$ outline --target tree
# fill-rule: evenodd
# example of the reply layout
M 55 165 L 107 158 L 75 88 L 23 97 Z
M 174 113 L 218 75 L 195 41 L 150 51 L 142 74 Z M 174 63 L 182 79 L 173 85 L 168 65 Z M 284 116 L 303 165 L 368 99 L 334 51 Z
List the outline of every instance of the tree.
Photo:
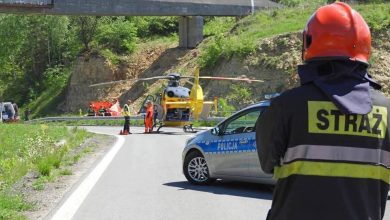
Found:
M 109 18 L 102 19 L 102 21 L 99 25 L 97 37 L 97 41 L 99 44 L 99 46 L 109 49 L 116 53 L 122 54 L 123 53 L 130 53 L 134 51 L 136 46 L 137 36 L 137 29 L 133 23 L 127 20 L 123 17 L 117 17 L 113 19 Z
M 74 17 L 72 22 L 76 25 L 76 29 L 78 33 L 78 38 L 82 43 L 84 46 L 84 51 L 89 51 L 90 49 L 90 44 L 93 40 L 95 36 L 98 25 L 98 22 L 99 18 L 97 17 L 85 16 L 82 16 L 78 17 Z
M 2 31 L 0 33 L 0 70 L 2 87 L 0 93 L 3 99 L 11 99 L 16 100 L 19 104 L 23 104 L 29 101 L 41 93 L 49 85 L 44 82 L 47 77 L 44 74 L 47 68 L 61 66 L 66 59 L 63 57 L 64 51 L 68 50 L 69 44 L 69 19 L 64 16 L 32 16 L 6 15 L 0 17 L 0 27 Z M 70 57 L 68 59 L 75 59 Z

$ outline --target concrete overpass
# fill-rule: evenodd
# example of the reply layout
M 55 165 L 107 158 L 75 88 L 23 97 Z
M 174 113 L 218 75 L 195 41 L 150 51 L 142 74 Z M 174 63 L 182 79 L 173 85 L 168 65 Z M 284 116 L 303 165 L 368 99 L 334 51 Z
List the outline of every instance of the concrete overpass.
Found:
M 180 46 L 187 48 L 195 47 L 203 38 L 203 16 L 244 16 L 253 13 L 254 11 L 268 8 L 279 7 L 277 3 L 267 0 L 0 0 L 0 13 L 13 13 L 51 15 L 85 15 L 108 16 L 181 16 L 179 23 L 179 28 Z

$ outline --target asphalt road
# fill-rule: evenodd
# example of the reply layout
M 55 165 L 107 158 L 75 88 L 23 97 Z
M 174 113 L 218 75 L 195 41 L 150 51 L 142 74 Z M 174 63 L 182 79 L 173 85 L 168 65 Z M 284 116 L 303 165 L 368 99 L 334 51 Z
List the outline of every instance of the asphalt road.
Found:
M 219 182 L 211 186 L 193 186 L 187 182 L 181 170 L 181 155 L 186 139 L 192 136 L 183 133 L 181 129 L 166 129 L 171 133 L 149 135 L 141 134 L 133 134 L 126 137 L 125 143 L 82 204 L 74 216 L 75 220 L 96 219 L 107 219 L 163 220 L 186 219 L 190 220 L 221 219 L 264 219 L 271 202 L 272 194 L 268 187 L 256 184 L 228 183 Z M 101 127 L 99 128 L 88 128 L 88 130 L 114 134 L 121 128 Z M 133 129 L 132 133 L 141 133 L 142 129 Z
M 185 134 L 179 129 L 164 129 L 169 133 L 148 135 L 142 134 L 141 128 L 135 128 L 132 135 L 126 136 L 124 144 L 76 212 L 73 219 L 78 220 L 92 219 L 96 220 L 123 219 L 146 220 L 173 220 L 178 219 L 195 220 L 222 219 L 226 220 L 233 219 L 264 220 L 271 203 L 272 193 L 268 187 L 258 184 L 219 182 L 210 186 L 195 186 L 188 183 L 182 173 L 181 168 L 181 154 L 186 139 L 192 135 Z M 120 128 L 106 127 L 89 127 L 88 130 L 101 133 L 116 134 Z M 389 220 L 390 215 L 388 211 L 384 219 Z M 389 202 L 386 209 L 390 210 Z

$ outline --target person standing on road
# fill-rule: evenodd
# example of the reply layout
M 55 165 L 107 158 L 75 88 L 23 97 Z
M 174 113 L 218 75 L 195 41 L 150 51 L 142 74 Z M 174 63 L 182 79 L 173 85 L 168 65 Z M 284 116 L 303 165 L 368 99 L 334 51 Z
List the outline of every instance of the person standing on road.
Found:
M 12 104 L 15 112 L 14 119 L 14 120 L 18 120 L 19 118 L 19 108 L 17 104 L 13 101 Z
M 122 115 L 123 115 L 125 119 L 124 128 L 122 132 L 120 133 L 124 135 L 131 134 L 130 129 L 130 114 L 131 116 L 130 110 L 131 100 L 128 100 L 126 104 L 124 106 L 122 111 Z
M 337 2 L 319 8 L 309 20 L 303 32 L 303 47 L 302 56 L 304 64 L 299 66 L 298 71 L 302 86 L 286 92 L 271 101 L 271 105 L 256 122 L 256 142 L 262 169 L 268 173 L 273 173 L 277 180 L 271 209 L 266 220 L 383 220 L 388 197 L 390 178 L 390 144 L 389 117 L 390 101 L 378 90 L 382 87 L 367 74 L 368 63 L 371 53 L 371 34 L 368 26 L 360 14 L 345 3 Z
M 31 113 L 30 109 L 27 107 L 24 112 L 25 120 L 25 121 L 29 121 L 30 120 L 29 116 L 30 118 L 30 113 Z
M 153 109 L 153 105 L 152 101 L 148 100 L 146 102 L 146 109 L 145 126 L 145 133 L 151 133 L 153 129 L 153 115 L 154 111 Z

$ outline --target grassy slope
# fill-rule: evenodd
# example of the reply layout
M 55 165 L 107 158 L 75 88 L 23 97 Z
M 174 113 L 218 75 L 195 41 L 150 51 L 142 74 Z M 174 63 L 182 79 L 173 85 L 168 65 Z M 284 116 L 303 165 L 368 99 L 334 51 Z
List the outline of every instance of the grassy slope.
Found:
M 25 203 L 19 195 L 10 194 L 10 187 L 27 173 L 32 170 L 37 172 L 41 178 L 53 177 L 53 170 L 60 168 L 67 152 L 82 143 L 89 134 L 85 130 L 75 129 L 70 130 L 65 127 L 41 125 L 0 124 L 0 215 L 0 219 L 23 219 L 18 213 L 19 212 L 32 207 Z M 67 143 L 63 146 L 55 145 L 63 140 Z
M 234 55 L 236 56 L 245 57 L 255 52 L 259 43 L 262 39 L 281 34 L 302 31 L 308 19 L 318 6 L 308 6 L 306 7 L 298 7 L 275 10 L 261 11 L 252 16 L 245 17 L 233 26 L 230 22 L 226 22 L 232 26 L 230 32 L 225 32 L 213 33 L 216 35 L 201 45 L 201 56 L 198 63 L 203 67 L 209 68 L 214 66 L 222 58 L 229 59 Z M 379 4 L 353 5 L 353 8 L 360 12 L 367 22 L 374 33 L 390 28 L 390 3 Z M 218 30 L 217 23 L 213 26 Z M 214 29 L 211 25 L 208 29 Z
M 30 103 L 29 103 L 28 107 L 32 110 L 33 110 L 30 116 L 30 118 L 34 118 L 43 116 L 54 115 L 58 112 L 58 106 L 64 101 L 65 97 L 66 88 L 64 87 L 55 87 L 53 86 L 47 90 L 42 93 L 37 99 Z

